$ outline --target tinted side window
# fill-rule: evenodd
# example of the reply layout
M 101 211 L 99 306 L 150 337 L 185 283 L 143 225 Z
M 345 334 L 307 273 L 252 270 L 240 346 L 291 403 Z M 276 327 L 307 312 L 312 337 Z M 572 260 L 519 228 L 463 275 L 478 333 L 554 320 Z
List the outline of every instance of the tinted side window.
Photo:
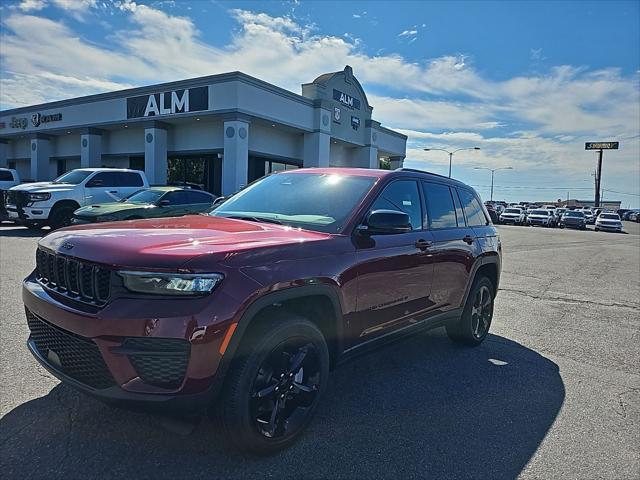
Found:
M 457 190 L 455 188 L 451 188 L 451 191 L 454 202 L 458 224 L 459 227 L 463 227 L 466 225 L 464 216 L 461 204 L 459 198 Z
M 97 174 L 89 180 L 87 186 L 90 187 L 114 187 L 118 186 L 118 180 L 116 172 L 102 172 Z
M 11 172 L 7 170 L 0 170 L 0 181 L 13 181 L 13 177 Z
M 136 187 L 143 186 L 143 182 L 142 178 L 139 173 L 131 172 L 121 172 L 117 173 L 119 185 L 117 186 L 132 187 Z
M 408 214 L 410 218 L 411 224 L 413 230 L 418 230 L 422 229 L 422 216 L 421 201 L 418 189 L 417 182 L 412 180 L 400 180 L 394 182 L 387 186 L 373 204 L 370 211 L 382 209 L 400 211 Z
M 188 192 L 189 202 L 194 204 L 203 203 L 213 203 L 213 197 L 207 193 L 194 191 Z
M 430 222 L 430 227 L 435 229 L 446 228 L 456 228 L 458 225 L 456 219 L 456 213 L 453 200 L 450 189 L 447 185 L 433 183 L 423 182 L 423 189 L 427 203 Z
M 189 198 L 188 193 L 190 192 L 184 191 L 174 191 L 176 192 L 171 192 L 162 197 L 162 200 L 168 200 L 170 205 L 178 205 L 189 204 Z
M 462 188 L 457 190 L 467 219 L 468 226 L 483 226 L 487 224 L 487 220 L 485 216 L 481 205 L 475 196 L 471 191 Z

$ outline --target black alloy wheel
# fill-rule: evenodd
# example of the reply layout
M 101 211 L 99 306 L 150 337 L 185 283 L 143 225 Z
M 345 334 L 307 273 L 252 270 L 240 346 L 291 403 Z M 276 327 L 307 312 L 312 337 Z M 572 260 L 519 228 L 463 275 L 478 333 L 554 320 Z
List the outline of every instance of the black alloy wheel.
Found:
M 250 406 L 251 415 L 259 432 L 267 438 L 282 438 L 299 429 L 304 423 L 319 394 L 321 370 L 319 355 L 312 343 L 306 343 L 304 337 L 285 341 L 272 350 L 260 367 L 253 384 Z
M 461 317 L 457 320 L 447 324 L 446 329 L 447 334 L 452 341 L 463 344 L 472 346 L 476 346 L 483 342 L 489 332 L 493 316 L 494 300 L 494 286 L 490 279 L 484 276 L 481 276 L 475 280 L 468 297 Z
M 260 320 L 257 326 L 244 334 L 225 383 L 220 404 L 214 405 L 214 413 L 220 420 L 226 434 L 233 444 L 241 450 L 254 454 L 270 454 L 282 449 L 295 441 L 312 419 L 326 385 L 329 373 L 329 351 L 323 335 L 315 324 L 303 318 L 284 312 L 275 312 L 271 318 Z
M 491 322 L 493 310 L 493 299 L 491 293 L 486 285 L 482 285 L 477 291 L 471 309 L 471 324 L 473 335 L 476 339 L 481 340 L 487 333 Z

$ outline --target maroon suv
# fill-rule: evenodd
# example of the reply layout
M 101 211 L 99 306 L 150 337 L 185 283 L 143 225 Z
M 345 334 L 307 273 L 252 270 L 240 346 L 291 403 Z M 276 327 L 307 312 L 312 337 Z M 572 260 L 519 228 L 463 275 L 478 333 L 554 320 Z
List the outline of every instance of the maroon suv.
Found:
M 224 202 L 210 214 L 162 219 L 137 220 L 65 228 L 40 239 L 36 255 L 37 268 L 24 282 L 23 295 L 30 332 L 28 347 L 39 362 L 64 382 L 111 403 L 181 407 L 191 412 L 207 405 L 214 410 L 233 444 L 252 452 L 270 452 L 289 444 L 309 424 L 325 386 L 330 369 L 351 353 L 416 329 L 444 326 L 451 340 L 477 346 L 488 335 L 501 268 L 501 242 L 478 196 L 470 187 L 445 177 L 407 169 L 392 171 L 330 168 L 287 171 L 265 177 Z

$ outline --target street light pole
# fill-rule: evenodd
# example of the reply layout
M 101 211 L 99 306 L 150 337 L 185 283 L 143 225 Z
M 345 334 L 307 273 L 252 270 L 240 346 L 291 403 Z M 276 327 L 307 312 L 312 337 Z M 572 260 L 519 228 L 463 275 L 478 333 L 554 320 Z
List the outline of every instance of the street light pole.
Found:
M 480 147 L 472 147 L 468 148 L 463 148 L 451 151 L 445 150 L 447 149 L 435 148 L 425 148 L 422 150 L 427 151 L 441 151 L 446 152 L 449 156 L 449 178 L 451 178 L 452 172 L 452 158 L 455 153 L 464 150 L 480 150 Z
M 486 167 L 474 167 L 474 169 L 480 169 L 487 170 L 491 171 L 491 188 L 490 201 L 493 201 L 494 181 L 494 174 L 496 171 L 503 170 L 511 170 L 514 168 L 512 167 L 503 167 L 495 169 L 493 169 Z

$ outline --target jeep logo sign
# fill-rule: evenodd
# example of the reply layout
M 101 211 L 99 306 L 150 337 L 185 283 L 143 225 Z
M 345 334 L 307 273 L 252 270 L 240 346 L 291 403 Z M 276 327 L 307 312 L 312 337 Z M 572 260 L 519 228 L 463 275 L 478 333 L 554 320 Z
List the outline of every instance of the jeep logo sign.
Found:
M 360 100 L 357 99 L 347 94 L 336 89 L 333 89 L 333 99 L 350 108 L 355 109 L 360 109 Z
M 151 117 L 169 115 L 191 112 L 203 111 L 208 109 L 208 86 L 188 89 L 183 89 L 128 98 L 127 101 L 127 118 Z

